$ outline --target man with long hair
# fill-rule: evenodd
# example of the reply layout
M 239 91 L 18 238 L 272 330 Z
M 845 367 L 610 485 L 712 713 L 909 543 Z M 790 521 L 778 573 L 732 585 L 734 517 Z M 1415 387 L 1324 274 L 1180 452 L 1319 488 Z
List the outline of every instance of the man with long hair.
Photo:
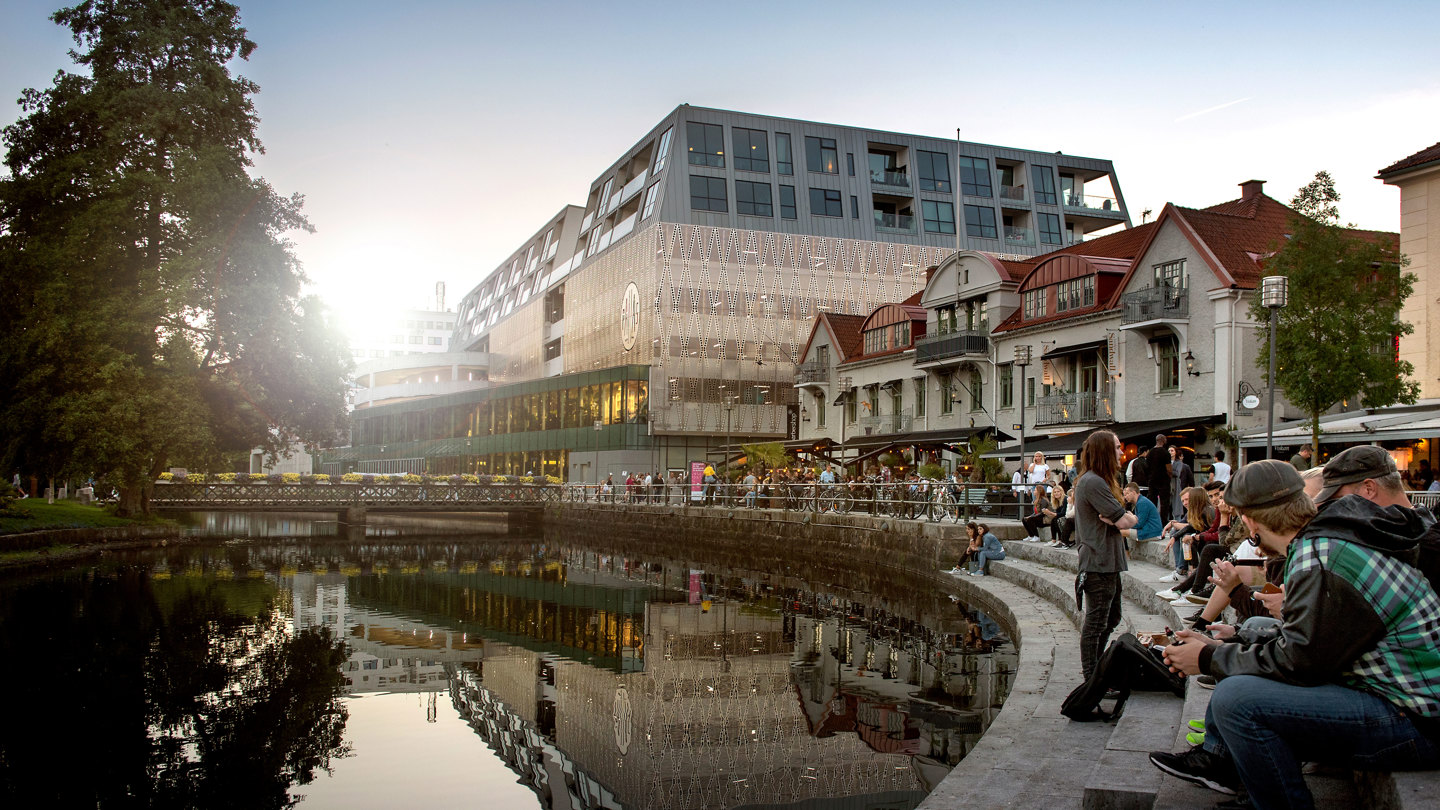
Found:
M 1074 536 L 1078 547 L 1079 573 L 1076 582 L 1077 602 L 1085 609 L 1081 635 L 1081 660 L 1083 675 L 1088 680 L 1105 645 L 1121 618 L 1121 589 L 1120 574 L 1128 568 L 1121 531 L 1135 527 L 1139 519 L 1126 510 L 1118 476 L 1124 446 L 1113 432 L 1102 430 L 1089 435 L 1082 447 L 1079 462 L 1080 475 L 1076 482 L 1073 497 L 1076 507 Z

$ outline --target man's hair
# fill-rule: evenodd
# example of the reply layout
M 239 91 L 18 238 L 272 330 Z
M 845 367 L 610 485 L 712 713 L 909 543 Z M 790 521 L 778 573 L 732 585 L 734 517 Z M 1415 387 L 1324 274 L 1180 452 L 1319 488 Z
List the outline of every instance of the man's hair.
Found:
M 1405 490 L 1403 479 L 1398 471 L 1394 471 L 1383 476 L 1373 479 L 1379 488 L 1393 494 L 1403 494 Z
M 1118 463 L 1116 459 L 1115 450 L 1118 439 L 1113 432 L 1106 430 L 1099 430 L 1087 437 L 1082 445 L 1079 462 L 1081 471 L 1094 473 L 1104 481 L 1117 500 L 1124 499 L 1118 484 Z
M 1226 483 L 1222 481 L 1217 481 L 1212 479 L 1204 484 L 1203 488 L 1208 492 L 1225 489 Z
M 1168 442 L 1168 436 L 1163 433 L 1158 433 L 1155 437 L 1157 445 L 1159 444 Z
M 1126 484 L 1123 489 L 1125 490 L 1132 491 L 1138 494 L 1140 490 L 1139 485 L 1132 481 Z
M 1280 535 L 1297 533 L 1306 526 L 1315 515 L 1317 510 L 1312 499 L 1301 490 L 1278 502 L 1258 507 L 1237 508 L 1240 514 L 1249 518 L 1256 523 Z
M 1217 450 L 1214 455 L 1216 462 L 1223 462 L 1225 458 L 1225 454 L 1223 450 Z

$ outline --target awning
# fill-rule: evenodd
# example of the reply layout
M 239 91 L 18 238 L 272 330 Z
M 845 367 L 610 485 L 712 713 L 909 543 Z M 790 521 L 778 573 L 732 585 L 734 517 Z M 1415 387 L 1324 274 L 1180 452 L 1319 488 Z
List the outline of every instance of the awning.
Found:
M 1322 445 L 1365 444 L 1390 441 L 1402 441 L 1440 437 L 1440 402 L 1430 400 L 1418 406 L 1397 406 L 1321 416 L 1320 423 Z M 1311 440 L 1311 427 L 1308 420 L 1284 422 L 1274 429 L 1274 444 L 1282 446 L 1308 444 Z M 1264 447 L 1266 443 L 1266 428 L 1262 426 L 1245 431 L 1239 445 L 1246 448 Z
M 1194 418 L 1143 421 L 1114 424 L 1063 435 L 1025 441 L 1025 455 L 1041 452 L 1049 456 L 1077 455 L 1086 438 L 1100 430 L 1108 430 L 1115 433 L 1122 443 L 1137 443 L 1143 448 L 1152 446 L 1155 434 L 1185 431 L 1200 427 L 1224 423 L 1225 416 L 1210 416 Z M 985 454 L 985 458 L 1020 459 L 1019 443 Z
M 904 382 L 900 379 L 892 379 L 881 384 L 881 388 L 887 390 L 898 390 Z
M 927 449 L 934 449 L 938 447 L 953 452 L 959 452 L 958 446 L 979 434 L 994 431 L 1000 440 L 1009 440 L 1010 436 L 989 426 L 956 428 L 888 435 L 878 437 L 872 436 L 864 437 L 864 441 L 848 442 L 844 445 L 844 449 L 862 451 L 860 456 L 848 463 L 864 461 L 896 448 L 921 447 Z
M 1093 350 L 1104 350 L 1108 347 L 1106 340 L 1099 340 L 1064 346 L 1058 346 L 1041 355 L 1042 359 L 1047 359 L 1077 354 Z

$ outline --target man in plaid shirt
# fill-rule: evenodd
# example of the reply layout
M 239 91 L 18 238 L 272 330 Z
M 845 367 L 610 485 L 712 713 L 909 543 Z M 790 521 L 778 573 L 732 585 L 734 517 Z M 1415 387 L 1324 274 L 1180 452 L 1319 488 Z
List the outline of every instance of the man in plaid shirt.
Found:
M 1181 754 L 1151 753 L 1150 761 L 1166 773 L 1233 795 L 1243 784 L 1255 808 L 1314 806 L 1299 765 L 1306 760 L 1375 771 L 1440 768 L 1440 600 L 1424 575 L 1414 567 L 1419 536 L 1429 528 L 1429 518 L 1399 505 L 1383 507 L 1356 494 L 1330 501 L 1318 516 L 1294 467 L 1270 459 L 1245 466 L 1233 477 L 1225 498 L 1269 552 L 1287 555 L 1282 620 L 1277 636 L 1258 643 L 1230 643 L 1194 632 L 1180 632 L 1180 643 L 1167 648 L 1166 661 L 1177 673 L 1211 675 L 1219 679 L 1207 713 L 1205 743 Z

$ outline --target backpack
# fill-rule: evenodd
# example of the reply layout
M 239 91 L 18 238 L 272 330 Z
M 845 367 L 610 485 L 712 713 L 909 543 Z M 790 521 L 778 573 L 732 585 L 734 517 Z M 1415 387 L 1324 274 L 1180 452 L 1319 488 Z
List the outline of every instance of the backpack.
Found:
M 1160 654 L 1141 644 L 1133 634 L 1125 633 L 1111 643 L 1101 656 L 1091 677 L 1070 693 L 1062 704 L 1061 713 L 1069 719 L 1084 722 L 1118 718 L 1132 691 L 1170 691 L 1178 697 L 1184 697 L 1185 682 L 1183 678 L 1169 671 Z M 1100 702 L 1110 688 L 1120 692 L 1113 709 L 1108 713 L 1100 708 Z

